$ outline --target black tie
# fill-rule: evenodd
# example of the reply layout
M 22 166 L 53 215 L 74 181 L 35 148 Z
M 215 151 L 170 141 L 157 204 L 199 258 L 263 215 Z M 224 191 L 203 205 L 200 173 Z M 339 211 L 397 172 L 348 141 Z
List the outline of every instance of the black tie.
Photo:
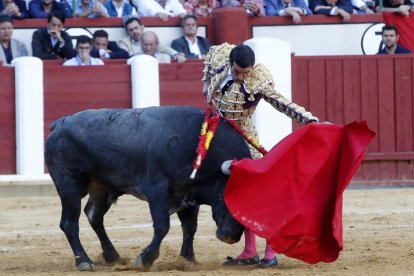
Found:
M 234 80 L 228 80 L 226 84 L 225 84 L 221 90 L 222 93 L 226 92 L 229 88 L 234 82 Z

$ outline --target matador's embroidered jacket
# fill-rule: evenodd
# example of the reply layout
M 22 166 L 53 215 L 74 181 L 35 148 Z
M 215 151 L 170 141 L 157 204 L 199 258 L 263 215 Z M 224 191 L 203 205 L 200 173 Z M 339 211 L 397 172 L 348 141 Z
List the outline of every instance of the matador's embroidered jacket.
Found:
M 247 134 L 252 136 L 257 139 L 257 134 L 251 119 L 251 117 L 258 103 L 262 98 L 269 103 L 275 108 L 301 124 L 306 124 L 312 122 L 319 122 L 318 118 L 313 116 L 310 112 L 308 112 L 302 107 L 285 98 L 284 96 L 274 89 L 274 85 L 272 77 L 270 73 L 266 67 L 260 63 L 253 66 L 251 70 L 246 75 L 243 83 L 234 82 L 226 91 L 222 92 L 220 86 L 230 70 L 229 53 L 236 46 L 225 43 L 220 45 L 211 47 L 207 55 L 203 72 L 203 81 L 210 81 L 207 94 L 207 100 L 209 104 L 213 103 L 217 109 L 226 118 L 237 122 Z

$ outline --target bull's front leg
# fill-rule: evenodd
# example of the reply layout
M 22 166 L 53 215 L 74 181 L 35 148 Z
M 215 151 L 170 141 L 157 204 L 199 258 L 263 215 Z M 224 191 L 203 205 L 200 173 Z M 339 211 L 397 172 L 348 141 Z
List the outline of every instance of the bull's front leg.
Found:
M 194 236 L 196 232 L 197 228 L 197 219 L 199 211 L 199 205 L 195 205 L 177 212 L 179 220 L 180 218 L 183 235 L 183 242 L 180 255 L 187 261 L 195 263 L 195 259 L 193 245 Z
M 147 196 L 149 204 L 150 211 L 153 222 L 154 234 L 153 238 L 151 242 L 142 252 L 136 259 L 135 265 L 137 269 L 146 271 L 149 270 L 154 262 L 159 256 L 160 245 L 163 239 L 167 234 L 169 230 L 170 226 L 170 221 L 168 203 L 168 189 L 165 189 L 165 191 L 158 190 L 153 192 L 151 196 Z

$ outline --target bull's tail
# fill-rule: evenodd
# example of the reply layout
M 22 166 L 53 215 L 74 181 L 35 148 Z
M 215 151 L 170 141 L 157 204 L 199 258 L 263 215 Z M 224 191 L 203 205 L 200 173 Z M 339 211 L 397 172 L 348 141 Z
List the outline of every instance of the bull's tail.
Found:
M 68 116 L 63 116 L 65 117 L 62 117 L 56 120 L 50 124 L 49 129 L 52 133 L 54 129 L 60 125 L 63 124 L 63 123 Z

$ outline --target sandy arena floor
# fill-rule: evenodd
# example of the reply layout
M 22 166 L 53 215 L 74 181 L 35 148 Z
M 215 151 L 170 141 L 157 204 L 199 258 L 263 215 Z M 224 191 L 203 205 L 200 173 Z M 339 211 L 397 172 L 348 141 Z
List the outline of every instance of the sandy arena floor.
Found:
M 277 268 L 261 269 L 253 267 L 231 269 L 222 267 L 221 263 L 227 255 L 234 256 L 241 251 L 242 243 L 227 245 L 217 240 L 214 235 L 215 225 L 211 217 L 210 207 L 203 205 L 199 218 L 199 226 L 195 241 L 196 258 L 200 264 L 189 268 L 187 272 L 177 271 L 176 262 L 181 244 L 181 229 L 176 215 L 171 216 L 171 230 L 162 244 L 160 257 L 155 263 L 150 272 L 140 273 L 133 271 L 114 271 L 114 267 L 105 265 L 99 258 L 100 245 L 84 214 L 80 217 L 81 239 L 89 255 L 96 262 L 96 269 L 99 275 L 238 275 L 401 275 L 414 275 L 414 188 L 396 189 L 346 190 L 344 197 L 344 249 L 336 262 L 311 265 L 279 255 L 280 264 Z M 60 202 L 57 196 L 42 196 L 38 197 L 0 197 L 0 275 L 34 274 L 39 275 L 85 275 L 90 273 L 77 271 L 71 251 L 64 235 L 58 227 L 60 216 Z M 152 236 L 152 224 L 148 212 L 147 203 L 124 195 L 105 217 L 105 223 L 109 235 L 122 257 L 133 259 L 146 246 Z M 263 240 L 259 238 L 259 248 L 262 254 L 264 246 Z

